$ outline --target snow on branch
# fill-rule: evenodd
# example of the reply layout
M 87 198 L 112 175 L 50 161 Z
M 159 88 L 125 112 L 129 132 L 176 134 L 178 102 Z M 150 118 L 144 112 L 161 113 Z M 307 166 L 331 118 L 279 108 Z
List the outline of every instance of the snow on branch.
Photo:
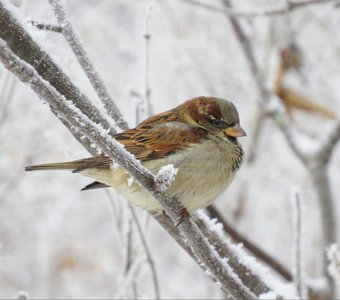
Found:
M 174 180 L 177 173 L 178 169 L 173 166 L 173 164 L 168 165 L 162 166 L 156 176 L 155 183 L 156 181 L 157 189 L 159 189 L 161 191 L 166 191 L 167 189 L 171 184 Z
M 159 201 L 163 209 L 175 224 L 183 212 L 183 210 L 176 199 L 170 198 L 164 193 L 155 188 L 155 176 L 148 170 L 142 166 L 140 162 L 135 159 L 133 155 L 126 151 L 121 144 L 114 140 L 101 125 L 96 124 L 85 115 L 70 101 L 66 99 L 52 86 L 46 81 L 42 79 L 32 66 L 18 58 L 11 50 L 4 41 L 0 40 L 0 59 L 6 68 L 12 72 L 22 81 L 30 86 L 37 94 L 51 105 L 56 110 L 58 115 L 65 120 L 71 126 L 77 129 L 99 147 L 103 152 L 122 166 L 145 188 L 149 191 L 152 196 Z M 178 227 L 192 248 L 194 253 L 206 269 L 209 276 L 215 278 L 220 284 L 223 290 L 231 294 L 234 298 L 241 299 L 255 299 L 257 295 L 250 291 L 249 287 L 245 286 L 231 268 L 225 259 L 222 259 L 200 231 L 191 218 L 186 218 Z
M 337 291 L 337 295 L 339 298 L 340 288 L 340 255 L 337 244 L 333 244 L 327 248 L 326 251 L 327 256 L 329 264 L 328 269 L 329 273 L 336 285 Z
M 292 275 L 289 270 L 272 256 L 265 252 L 255 244 L 235 230 L 225 219 L 216 208 L 212 205 L 207 207 L 207 212 L 208 210 L 210 216 L 216 219 L 222 226 L 225 233 L 236 243 L 240 243 L 253 255 L 266 264 L 273 270 L 280 274 L 284 279 L 288 281 L 292 281 Z M 213 242 L 216 243 L 216 241 Z
M 261 263 L 253 257 L 247 254 L 242 244 L 235 245 L 228 240 L 222 239 L 223 233 L 223 224 L 218 223 L 216 219 L 210 219 L 201 209 L 197 214 L 197 223 L 201 228 L 203 233 L 208 239 L 222 257 L 228 257 L 228 263 L 232 269 L 236 272 L 245 285 L 251 281 L 251 290 L 262 299 L 281 299 L 282 295 L 286 299 L 296 299 L 296 292 L 294 287 L 289 281 L 288 283 L 282 282 L 273 277 Z
M 103 81 L 95 69 L 86 52 L 81 43 L 79 38 L 75 32 L 71 23 L 68 18 L 64 7 L 60 0 L 49 0 L 50 5 L 53 7 L 56 16 L 60 27 L 62 28 L 62 33 L 69 45 L 73 51 L 80 64 L 87 76 L 90 82 L 109 115 L 115 122 L 117 126 L 121 129 L 127 129 L 128 126 L 127 123 L 123 118 L 108 91 Z

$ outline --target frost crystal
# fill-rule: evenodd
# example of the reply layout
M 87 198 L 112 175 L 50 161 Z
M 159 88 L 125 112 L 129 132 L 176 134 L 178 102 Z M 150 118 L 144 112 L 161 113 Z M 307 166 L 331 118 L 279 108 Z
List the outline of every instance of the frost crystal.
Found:
M 333 244 L 327 248 L 327 257 L 329 262 L 328 271 L 331 276 L 335 282 L 339 291 L 340 287 L 340 255 L 336 244 Z
M 110 169 L 114 171 L 118 169 L 119 168 L 119 164 L 113 161 L 112 161 L 110 165 Z
M 127 183 L 129 187 L 133 184 L 134 180 L 135 179 L 131 176 L 127 179 Z
M 25 291 L 19 291 L 19 292 L 16 299 L 23 300 L 29 299 L 29 294 Z
M 178 168 L 174 168 L 173 164 L 162 166 L 156 176 L 156 180 L 157 186 L 160 191 L 166 191 L 166 190 L 171 184 L 175 178 L 176 175 L 178 171 Z

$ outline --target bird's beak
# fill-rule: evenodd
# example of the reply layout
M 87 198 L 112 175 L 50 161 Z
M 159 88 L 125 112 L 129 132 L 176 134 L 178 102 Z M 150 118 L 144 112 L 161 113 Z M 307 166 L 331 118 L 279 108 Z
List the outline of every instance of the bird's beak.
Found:
M 226 135 L 233 137 L 240 137 L 245 136 L 247 135 L 245 131 L 243 129 L 239 124 L 237 124 L 232 127 L 229 127 L 226 129 L 225 130 Z

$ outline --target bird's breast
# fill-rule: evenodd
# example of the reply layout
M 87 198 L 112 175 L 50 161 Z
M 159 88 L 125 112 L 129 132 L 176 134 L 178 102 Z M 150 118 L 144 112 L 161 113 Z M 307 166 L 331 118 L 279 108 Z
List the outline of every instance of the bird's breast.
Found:
M 234 147 L 239 146 L 229 144 L 223 141 L 213 141 L 209 140 L 197 145 L 193 146 L 179 153 L 177 153 L 169 157 L 169 162 L 173 164 L 178 170 L 175 181 L 171 185 L 168 191 L 170 195 L 176 197 L 180 203 L 190 211 L 205 207 L 217 198 L 229 185 L 233 179 L 242 159 L 242 155 Z
M 198 144 L 194 144 L 184 150 L 179 151 L 164 158 L 151 160 L 143 163 L 152 173 L 156 175 L 161 167 L 167 165 L 173 165 L 178 170 L 174 180 L 169 187 L 167 191 L 170 197 L 175 197 L 180 203 L 184 207 L 191 211 L 208 206 L 213 201 L 227 188 L 234 177 L 235 172 L 242 160 L 242 150 L 239 146 L 224 142 L 223 140 L 208 140 Z M 114 187 L 119 192 L 133 204 L 141 207 L 149 211 L 160 211 L 161 207 L 157 200 L 153 198 L 149 193 L 136 182 L 131 181 L 131 177 L 122 167 L 115 170 L 94 168 L 83 170 L 81 174 L 94 178 L 98 181 Z M 234 148 L 237 146 L 241 149 Z

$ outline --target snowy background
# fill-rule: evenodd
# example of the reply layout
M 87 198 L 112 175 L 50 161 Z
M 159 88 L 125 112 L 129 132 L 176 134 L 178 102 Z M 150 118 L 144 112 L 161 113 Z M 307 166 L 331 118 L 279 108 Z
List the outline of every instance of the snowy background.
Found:
M 131 285 L 140 298 L 154 298 L 154 293 L 149 266 L 126 202 L 112 191 L 78 192 L 90 179 L 66 172 L 50 172 L 24 173 L 24 167 L 29 164 L 70 160 L 88 156 L 88 154 L 35 94 L 0 66 L 0 298 L 16 297 L 19 291 L 24 290 L 33 298 L 130 298 L 134 296 Z M 152 105 L 155 113 L 169 109 L 190 98 L 200 95 L 212 95 L 232 100 L 239 110 L 242 126 L 249 135 L 240 141 L 248 154 L 256 110 L 256 90 L 240 47 L 225 15 L 186 3 L 180 0 L 154 1 L 149 26 L 151 35 L 149 75 Z M 290 194 L 297 186 L 302 192 L 302 255 L 304 272 L 311 280 L 316 279 L 320 271 L 321 251 L 320 213 L 312 184 L 304 167 L 294 155 L 276 125 L 267 120 L 261 133 L 256 160 L 251 164 L 244 164 L 228 191 L 219 198 L 216 204 L 225 217 L 242 233 L 290 269 L 293 262 L 293 226 Z M 145 18 L 149 0 L 70 0 L 67 7 L 72 22 L 98 71 L 101 75 L 130 126 L 136 124 L 136 109 L 145 91 Z M 337 113 L 340 106 L 340 9 L 331 3 L 297 9 L 289 17 L 291 28 L 295 33 L 295 40 L 303 55 L 302 77 L 292 72 L 287 79 L 290 84 Z M 155 221 L 149 218 L 145 212 L 137 210 L 158 273 L 162 298 L 222 298 L 223 294 Z M 290 37 L 287 27 L 287 16 L 253 18 L 244 22 L 270 86 L 277 63 L 276 45 L 283 45 Z M 96 101 L 96 96 L 73 54 L 61 35 L 42 31 L 27 25 L 34 37 L 65 71 L 82 91 Z M 294 110 L 294 126 L 317 140 L 322 138 L 335 122 L 318 115 Z M 47 0 L 13 0 L 23 21 L 34 20 L 55 24 L 55 18 Z M 340 177 L 340 146 L 335 149 L 329 170 L 334 201 L 338 204 Z M 259 1 L 237 1 L 237 9 L 247 11 L 279 5 L 285 1 Z M 126 275 L 127 260 L 133 265 Z M 220 1 L 206 1 L 221 7 Z M 268 53 L 268 43 L 275 44 Z M 337 204 L 337 217 L 340 212 Z

